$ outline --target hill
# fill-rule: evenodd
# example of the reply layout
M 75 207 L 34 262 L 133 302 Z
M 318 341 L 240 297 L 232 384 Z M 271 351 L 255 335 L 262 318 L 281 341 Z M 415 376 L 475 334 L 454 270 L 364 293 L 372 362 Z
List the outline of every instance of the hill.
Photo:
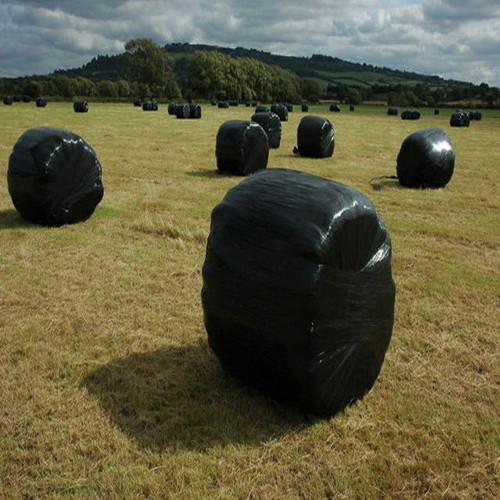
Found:
M 172 43 L 164 46 L 164 50 L 176 59 L 175 70 L 177 78 L 182 79 L 184 72 L 185 60 L 188 55 L 200 50 L 211 51 L 217 51 L 235 58 L 242 57 L 247 57 L 255 59 L 270 65 L 275 65 L 291 71 L 300 77 L 315 78 L 324 89 L 330 84 L 368 88 L 375 85 L 382 86 L 409 85 L 425 84 L 431 86 L 439 87 L 451 85 L 471 85 L 466 82 L 451 80 L 446 80 L 438 76 L 426 75 L 383 67 L 377 67 L 370 64 L 349 62 L 335 57 L 315 54 L 310 57 L 284 56 L 254 49 L 247 49 L 242 47 L 232 48 L 186 43 Z M 72 77 L 83 77 L 95 80 L 106 79 L 116 80 L 125 77 L 125 68 L 126 54 L 121 54 L 114 56 L 98 56 L 82 67 L 68 70 L 58 70 L 53 73 Z

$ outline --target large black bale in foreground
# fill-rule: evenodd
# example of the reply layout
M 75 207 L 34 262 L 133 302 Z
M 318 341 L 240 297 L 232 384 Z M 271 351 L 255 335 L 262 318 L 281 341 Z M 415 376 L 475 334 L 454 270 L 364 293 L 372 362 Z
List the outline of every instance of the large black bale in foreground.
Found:
M 348 186 L 298 171 L 279 169 L 272 169 L 255 173 L 228 192 L 222 201 L 213 211 L 203 270 L 202 304 L 209 344 L 228 372 L 274 397 L 319 415 L 332 415 L 363 396 L 373 385 L 379 373 L 391 338 L 394 312 L 395 288 L 391 273 L 391 242 L 384 225 L 372 204 L 363 194 Z
M 334 131 L 332 123 L 327 119 L 322 117 L 310 115 L 302 118 L 297 129 L 297 148 L 300 155 L 305 157 L 322 158 L 332 156 L 334 151 Z
M 415 132 L 406 137 L 402 144 L 397 157 L 397 176 L 400 183 L 405 186 L 419 188 L 437 188 L 444 187 L 450 180 L 454 172 L 455 155 L 449 137 L 441 128 L 426 128 Z
M 269 147 L 274 149 L 279 148 L 281 140 L 282 128 L 280 119 L 278 115 L 274 113 L 268 112 L 261 112 L 252 114 L 251 120 L 257 122 L 265 131 L 268 137 Z
M 8 188 L 14 205 L 24 219 L 44 225 L 55 226 L 83 221 L 90 217 L 103 196 L 103 190 L 101 166 L 93 149 L 79 136 L 69 131 L 52 128 L 34 128 L 23 133 L 16 143 L 10 156 L 8 168 Z
M 269 152 L 269 143 L 267 135 L 263 128 L 257 123 L 252 121 L 236 120 L 229 120 L 221 125 L 218 131 L 216 139 L 216 154 L 218 170 L 222 173 L 241 175 L 248 175 L 258 170 L 267 168 Z

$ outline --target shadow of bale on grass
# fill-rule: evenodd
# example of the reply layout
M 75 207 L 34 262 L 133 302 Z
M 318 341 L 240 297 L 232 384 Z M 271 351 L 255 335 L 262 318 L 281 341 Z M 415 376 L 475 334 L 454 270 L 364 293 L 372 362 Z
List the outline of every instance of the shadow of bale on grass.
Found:
M 313 416 L 305 415 L 263 396 L 223 373 L 217 360 L 205 343 L 198 346 L 170 347 L 155 351 L 131 355 L 108 363 L 89 373 L 82 382 L 90 394 L 97 397 L 102 407 L 117 426 L 144 448 L 159 451 L 169 448 L 183 448 L 200 451 L 216 446 L 222 446 L 235 443 L 256 444 L 311 424 L 315 421 Z

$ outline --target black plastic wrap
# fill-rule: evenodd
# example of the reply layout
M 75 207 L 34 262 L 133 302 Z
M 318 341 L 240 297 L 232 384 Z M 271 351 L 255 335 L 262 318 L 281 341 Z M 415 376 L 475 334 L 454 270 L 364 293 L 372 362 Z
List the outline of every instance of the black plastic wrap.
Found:
M 262 112 L 260 113 L 255 113 L 251 118 L 251 120 L 257 122 L 265 131 L 268 137 L 269 145 L 270 148 L 276 149 L 280 147 L 282 129 L 280 117 L 274 113 L 266 112 Z
M 78 101 L 74 101 L 73 104 L 74 112 L 82 112 L 84 113 L 88 112 L 89 109 L 88 102 L 84 100 L 76 100 Z
M 257 105 L 255 111 L 255 113 L 266 112 L 270 112 L 270 108 L 264 105 Z
M 406 110 L 401 113 L 401 119 L 404 120 L 416 120 L 420 119 L 421 113 L 417 110 Z
M 460 110 L 458 110 L 453 113 L 452 114 L 450 118 L 450 126 L 455 127 L 469 127 L 470 125 L 470 114 L 467 112 Z
M 279 117 L 281 121 L 288 121 L 288 115 L 289 111 L 286 105 L 287 104 L 279 103 L 275 103 L 271 105 L 270 111 L 275 114 Z
M 300 155 L 305 157 L 322 158 L 332 156 L 334 151 L 334 129 L 332 124 L 328 119 L 318 116 L 310 115 L 302 118 L 297 129 L 297 148 Z
M 440 110 L 436 108 L 435 110 L 434 108 L 434 115 L 438 115 L 440 114 Z
M 140 99 L 135 99 L 133 102 L 134 107 L 142 107 L 142 100 Z
M 196 103 L 190 103 L 189 106 L 189 118 L 192 119 L 201 119 L 202 113 L 202 109 L 200 105 Z
M 221 173 L 227 173 L 237 175 L 248 175 L 258 170 L 267 168 L 269 152 L 269 144 L 266 132 L 258 123 L 250 121 L 238 120 L 231 120 L 222 124 L 218 131 L 216 139 L 216 147 L 217 167 Z
M 332 104 L 329 109 L 331 110 L 329 111 L 336 112 L 340 112 L 341 110 L 340 106 L 336 104 Z
M 47 103 L 47 99 L 43 97 L 37 97 L 35 101 L 35 102 L 36 107 L 46 107 Z
M 13 104 L 13 100 L 12 96 L 4 96 L 3 99 L 3 104 L 6 105 L 11 105 Z
M 223 109 L 228 109 L 229 107 L 229 103 L 226 101 L 219 101 L 217 107 Z
M 90 217 L 103 196 L 103 190 L 101 166 L 93 149 L 79 136 L 69 131 L 52 128 L 34 128 L 23 133 L 15 144 L 9 159 L 8 174 L 8 188 L 14 205 L 24 219 L 44 225 L 55 226 L 83 221 Z
M 309 107 L 308 104 L 304 103 L 301 106 L 301 111 L 303 112 L 307 112 L 309 111 Z
M 142 107 L 143 111 L 158 111 L 158 104 L 156 100 L 149 100 L 143 102 Z
M 171 115 L 175 116 L 177 107 L 180 103 L 176 101 L 175 101 L 168 103 L 167 112 L 170 116 Z
M 319 415 L 331 415 L 360 398 L 372 387 L 380 371 L 392 334 L 395 294 L 391 271 L 391 242 L 384 225 L 372 204 L 364 195 L 349 186 L 293 170 L 269 169 L 254 174 L 229 191 L 213 212 L 203 271 L 202 305 L 209 343 L 226 371 L 274 397 Z
M 450 181 L 454 170 L 455 156 L 450 139 L 442 129 L 436 128 L 427 128 L 415 132 L 409 135 L 403 142 L 397 157 L 397 176 L 400 183 L 405 186 L 419 188 L 438 188 L 443 187 Z
M 178 103 L 175 109 L 175 115 L 177 119 L 186 119 L 190 118 L 190 113 L 191 113 L 190 109 L 190 105 L 187 103 Z
M 389 107 L 387 111 L 387 114 L 391 116 L 397 116 L 398 114 L 398 109 L 395 107 Z

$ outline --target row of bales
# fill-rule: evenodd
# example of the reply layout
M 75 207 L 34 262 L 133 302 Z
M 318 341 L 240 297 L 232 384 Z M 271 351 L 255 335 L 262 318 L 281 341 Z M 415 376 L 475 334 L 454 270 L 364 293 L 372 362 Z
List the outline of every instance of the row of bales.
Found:
M 18 96 L 13 97 L 11 96 L 4 96 L 3 99 L 3 104 L 8 106 L 13 104 L 13 102 L 20 102 L 21 98 Z M 45 97 L 37 97 L 35 100 L 36 107 L 44 107 L 46 106 L 48 101 Z M 22 102 L 29 103 L 31 102 L 31 98 L 27 96 L 23 96 Z
M 229 120 L 220 125 L 215 142 L 217 166 L 220 173 L 249 176 L 227 192 L 221 202 L 211 211 L 211 223 L 202 270 L 203 283 L 201 293 L 204 323 L 210 346 L 227 372 L 275 398 L 321 416 L 330 416 L 363 397 L 376 381 L 391 339 L 394 320 L 395 287 L 391 269 L 391 240 L 385 225 L 368 197 L 347 185 L 288 168 L 267 169 L 269 147 L 279 147 L 283 119 L 275 111 L 256 109 L 250 120 Z M 41 225 L 54 226 L 82 222 L 89 218 L 103 197 L 102 168 L 95 151 L 84 139 L 69 131 L 43 127 L 26 131 L 17 141 L 10 156 L 7 176 L 9 193 L 15 207 L 24 219 Z M 453 175 L 455 156 L 448 136 L 440 128 L 417 130 L 404 139 L 396 160 L 397 178 L 404 187 L 444 187 Z M 334 155 L 335 138 L 333 125 L 327 117 L 306 114 L 298 124 L 296 155 L 322 159 Z M 197 104 L 171 103 L 170 114 L 185 118 Z

